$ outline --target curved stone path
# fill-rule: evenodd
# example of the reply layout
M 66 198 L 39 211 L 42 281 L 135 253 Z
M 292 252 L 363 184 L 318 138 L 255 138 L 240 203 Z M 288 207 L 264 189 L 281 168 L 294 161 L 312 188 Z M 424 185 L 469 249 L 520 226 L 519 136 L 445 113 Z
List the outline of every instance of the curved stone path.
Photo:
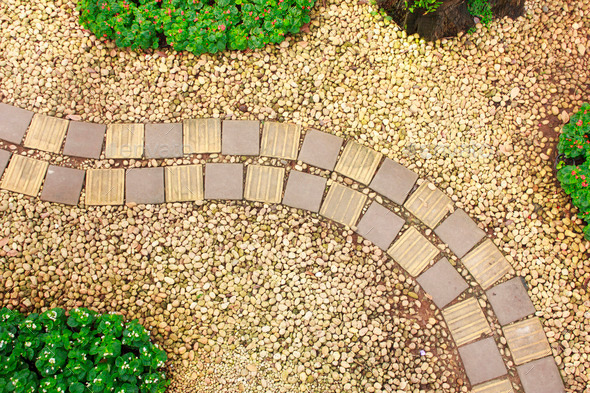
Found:
M 382 249 L 416 280 L 441 311 L 455 343 L 474 393 L 507 393 L 518 391 L 529 393 L 557 393 L 565 390 L 548 342 L 522 279 L 515 276 L 508 261 L 490 238 L 464 211 L 455 209 L 450 198 L 433 184 L 379 153 L 360 144 L 312 129 L 304 131 L 297 125 L 267 122 L 211 119 L 187 120 L 180 124 L 125 124 L 101 125 L 70 121 L 41 115 L 0 103 L 0 139 L 16 145 L 13 150 L 41 151 L 82 158 L 119 160 L 176 158 L 199 153 L 205 160 L 199 164 L 86 170 L 53 165 L 46 161 L 0 149 L 0 188 L 52 202 L 74 205 L 99 205 L 146 204 L 211 200 L 243 200 L 284 205 L 313 212 L 350 228 Z M 225 162 L 210 162 L 222 156 Z

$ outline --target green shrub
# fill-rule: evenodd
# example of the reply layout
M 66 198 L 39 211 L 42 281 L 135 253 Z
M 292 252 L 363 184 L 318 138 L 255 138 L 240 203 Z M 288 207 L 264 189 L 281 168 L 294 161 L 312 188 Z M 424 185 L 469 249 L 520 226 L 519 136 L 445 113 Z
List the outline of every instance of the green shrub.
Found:
M 566 193 L 571 196 L 573 204 L 579 209 L 579 217 L 583 219 L 590 224 L 590 109 L 590 104 L 584 104 L 578 112 L 572 116 L 568 124 L 564 126 L 558 142 L 558 152 L 563 159 L 558 163 L 558 170 L 557 177 Z M 590 240 L 590 225 L 588 225 L 584 229 L 585 237 Z
M 424 15 L 425 14 L 436 11 L 443 1 L 437 0 L 409 0 L 411 1 L 405 0 L 405 6 L 409 13 L 413 13 L 417 9 L 425 9 Z
M 125 324 L 122 315 L 112 314 L 99 315 L 83 307 L 70 310 L 69 317 L 62 308 L 55 308 L 39 314 L 34 313 L 24 317 L 18 312 L 3 307 L 0 311 L 0 393 L 23 393 L 27 392 L 54 393 L 110 392 L 119 393 L 159 393 L 164 391 L 168 383 L 163 372 L 158 371 L 167 359 L 165 352 L 150 342 L 148 332 L 135 320 Z
M 468 0 L 468 10 L 471 15 L 479 18 L 481 23 L 485 26 L 489 25 L 492 20 L 493 15 L 492 14 L 491 6 L 488 0 Z
M 80 13 L 80 24 L 98 36 L 114 40 L 118 47 L 144 48 L 157 48 L 165 42 L 178 51 L 187 50 L 197 54 L 218 52 L 227 49 L 239 50 L 260 48 L 269 43 L 281 43 L 286 35 L 298 33 L 302 25 L 310 21 L 309 13 L 316 0 L 78 0 L 78 9 Z

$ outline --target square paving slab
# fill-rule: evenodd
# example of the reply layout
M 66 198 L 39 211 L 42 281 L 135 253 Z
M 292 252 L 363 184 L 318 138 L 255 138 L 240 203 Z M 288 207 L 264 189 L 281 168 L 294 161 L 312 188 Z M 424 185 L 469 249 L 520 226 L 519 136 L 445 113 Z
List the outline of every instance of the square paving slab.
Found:
M 264 122 L 261 146 L 261 155 L 266 156 L 293 160 L 297 159 L 297 155 L 298 151 L 301 132 L 301 128 L 299 125 L 276 122 Z
M 126 174 L 126 203 L 132 202 L 142 204 L 153 204 L 162 203 L 165 201 L 164 190 L 164 167 L 156 167 L 152 168 L 139 168 L 127 169 Z
M 320 214 L 341 224 L 351 227 L 356 224 L 367 199 L 367 196 L 340 184 L 334 183 L 330 187 L 323 203 L 321 207 Z
M 468 288 L 468 284 L 446 258 L 443 258 L 427 270 L 416 279 L 425 292 L 432 296 L 434 302 L 438 308 L 442 309 L 456 298 Z
M 525 393 L 565 393 L 565 388 L 559 371 L 552 356 L 542 358 L 517 367 L 517 371 L 525 391 Z
M 511 266 L 498 249 L 489 238 L 462 258 L 462 262 L 468 270 L 474 277 L 479 284 L 485 289 L 487 289 L 510 271 Z
M 125 173 L 125 169 L 89 169 L 86 174 L 85 201 L 85 205 L 121 205 L 124 203 Z
M 394 213 L 376 202 L 373 202 L 367 210 L 359 222 L 356 232 L 382 249 L 387 250 L 405 223 L 403 219 Z
M 144 149 L 144 124 L 113 124 L 108 126 L 107 125 L 106 138 L 105 157 L 118 159 L 141 158 L 143 157 Z
M 77 205 L 79 201 L 82 188 L 84 183 L 85 171 L 77 169 L 58 166 L 50 165 L 47 171 L 47 173 L 41 194 L 41 200 L 69 205 Z
M 439 253 L 439 249 L 429 241 L 414 227 L 410 227 L 396 240 L 387 253 L 410 274 L 415 277 L 421 273 L 426 267 Z
M 449 211 L 452 207 L 452 202 L 450 198 L 430 182 L 424 181 L 415 192 L 410 195 L 404 206 L 421 221 L 429 227 L 433 229 Z
M 521 277 L 517 277 L 489 289 L 486 293 L 488 299 L 501 325 L 506 325 L 515 321 L 522 319 L 527 316 L 531 315 L 535 312 L 535 308 L 528 294 Z
M 281 203 L 282 195 L 285 173 L 285 168 L 257 165 L 248 165 L 244 193 L 244 198 L 248 200 L 270 203 Z
M 63 153 L 66 155 L 87 158 L 99 159 L 102 152 L 102 148 L 104 143 L 104 137 L 106 130 L 106 125 L 73 121 L 70 121 L 68 129 Z
M 507 379 L 498 379 L 486 383 L 475 386 L 472 390 L 472 393 L 516 393 L 512 386 L 511 382 Z
M 35 114 L 32 120 L 23 145 L 29 148 L 41 150 L 54 153 L 59 153 L 68 128 L 68 120 L 62 119 L 41 114 Z
M 368 185 L 373 177 L 382 158 L 382 154 L 368 147 L 361 145 L 357 142 L 349 141 L 345 147 L 342 155 L 336 165 L 335 171 L 344 175 L 363 184 Z
M 494 339 L 489 337 L 464 346 L 459 348 L 459 352 L 462 359 L 467 376 L 472 385 L 476 385 L 507 374 L 507 371 Z
M 156 124 L 145 124 L 145 157 L 150 159 L 182 157 L 183 153 L 183 129 L 181 123 L 160 123 Z
M 326 186 L 327 180 L 322 177 L 292 170 L 289 175 L 282 204 L 293 207 L 317 213 L 320 208 Z
M 259 121 L 231 120 L 224 120 L 222 123 L 222 154 L 227 155 L 237 155 L 252 156 L 259 155 L 260 147 L 260 125 Z
M 0 139 L 16 144 L 20 144 L 32 120 L 34 113 L 20 108 L 2 103 L 0 103 Z
M 551 349 L 545 334 L 539 318 L 535 317 L 533 318 L 517 322 L 508 326 L 503 327 L 504 334 L 513 357 L 514 361 L 518 365 L 550 355 L 551 355 Z
M 244 171 L 243 164 L 208 163 L 205 167 L 205 199 L 238 200 L 243 198 Z
M 470 298 L 448 307 L 442 311 L 447 324 L 457 345 L 461 346 L 481 337 L 483 335 L 488 335 L 492 333 L 491 329 L 483 312 L 476 298 Z
M 458 257 L 462 257 L 476 244 L 485 236 L 485 232 L 479 228 L 475 222 L 462 210 L 456 210 L 439 225 L 434 231 L 444 243 L 445 242 L 449 247 Z
M 339 137 L 313 129 L 309 129 L 306 133 L 299 155 L 298 160 L 313 166 L 323 169 L 333 171 L 342 145 L 344 140 Z
M 184 154 L 190 154 L 194 153 L 198 154 L 207 153 L 221 153 L 221 120 L 216 118 L 211 118 L 209 119 L 189 119 L 183 121 L 183 142 Z
M 0 177 L 1 177 L 10 159 L 12 153 L 8 151 L 0 149 Z
M 31 158 L 15 154 L 10 161 L 4 175 L 1 188 L 11 191 L 31 196 L 37 196 L 42 184 L 48 167 L 48 163 Z
M 370 184 L 370 188 L 397 204 L 402 205 L 405 201 L 408 195 L 418 178 L 417 174 L 394 161 L 390 159 L 386 158 L 377 172 L 375 176 Z
M 186 165 L 182 166 L 173 166 L 165 167 L 165 194 L 167 202 L 200 201 L 204 199 L 203 184 L 203 170 L 202 165 Z

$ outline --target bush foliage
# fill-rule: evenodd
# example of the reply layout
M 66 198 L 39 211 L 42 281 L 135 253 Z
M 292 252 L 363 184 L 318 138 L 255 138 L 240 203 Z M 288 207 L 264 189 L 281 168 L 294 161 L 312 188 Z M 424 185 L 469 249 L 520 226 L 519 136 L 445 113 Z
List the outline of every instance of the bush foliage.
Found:
M 4 307 L 0 312 L 0 393 L 56 393 L 100 393 L 104 392 L 125 393 L 160 393 L 164 391 L 168 383 L 163 372 L 159 371 L 167 359 L 165 352 L 150 342 L 148 331 L 135 320 L 125 324 L 122 315 L 112 314 L 98 315 L 93 311 L 83 308 L 72 309 L 68 317 L 63 309 L 55 308 L 39 314 L 34 313 L 26 316 Z

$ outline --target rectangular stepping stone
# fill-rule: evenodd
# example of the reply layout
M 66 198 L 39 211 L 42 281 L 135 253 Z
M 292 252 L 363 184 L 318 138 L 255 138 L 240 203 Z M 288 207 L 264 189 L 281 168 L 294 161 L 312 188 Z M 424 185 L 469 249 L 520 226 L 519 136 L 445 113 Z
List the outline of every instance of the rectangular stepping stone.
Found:
M 205 199 L 238 200 L 243 198 L 243 164 L 208 163 L 205 167 Z
M 335 171 L 344 175 L 363 184 L 368 185 L 373 177 L 382 158 L 382 154 L 370 148 L 353 141 L 349 141 L 345 147 L 342 155 L 336 165 Z
M 468 378 L 472 385 L 476 385 L 507 374 L 507 370 L 495 342 L 493 338 L 489 337 L 464 346 L 459 348 L 459 352 Z
M 156 124 L 145 124 L 145 157 L 150 159 L 182 157 L 183 153 L 183 129 L 181 123 L 160 123 Z
M 562 378 L 553 358 L 552 356 L 533 361 L 517 367 L 517 371 L 524 389 L 525 393 L 565 393 L 565 389 Z
M 320 208 L 326 186 L 327 180 L 322 177 L 292 170 L 289 175 L 282 204 L 293 207 L 317 213 Z
M 472 390 L 472 393 L 515 393 L 515 391 L 512 386 L 512 385 L 508 379 L 498 379 L 486 383 L 475 386 Z
M 418 276 L 425 268 L 439 253 L 439 249 L 429 241 L 413 227 L 409 227 L 395 242 L 387 252 L 391 257 L 411 275 L 414 277 Z
M 107 126 L 106 137 L 105 157 L 119 159 L 142 158 L 144 150 L 144 124 L 112 124 Z
M 452 207 L 452 202 L 450 198 L 431 183 L 426 181 L 424 181 L 415 192 L 410 195 L 404 206 L 415 216 L 425 224 L 433 230 Z
M 244 194 L 244 198 L 248 200 L 270 203 L 281 203 L 285 172 L 285 168 L 257 165 L 249 165 L 247 170 Z
M 264 122 L 261 146 L 261 155 L 266 156 L 293 160 L 297 159 L 301 130 L 301 126 L 293 124 L 274 122 Z
M 394 161 L 390 159 L 386 158 L 370 184 L 370 188 L 397 204 L 402 205 L 413 187 L 418 177 L 417 174 Z
M 551 349 L 545 334 L 539 318 L 535 317 L 530 319 L 525 320 L 503 327 L 504 334 L 516 365 L 520 365 L 546 356 L 551 355 Z
M 332 171 L 334 168 L 342 145 L 344 140 L 339 137 L 313 129 L 309 129 L 306 133 L 298 158 L 298 160 L 319 168 Z
M 468 288 L 468 284 L 452 265 L 449 262 L 447 258 L 443 258 L 419 276 L 416 280 L 420 285 L 432 298 L 437 307 L 441 309 L 450 303 Z
M 31 112 L 8 104 L 0 103 L 0 138 L 11 143 L 20 144 L 30 124 L 34 114 Z
M 68 129 L 63 153 L 66 155 L 87 158 L 99 159 L 102 152 L 102 148 L 104 143 L 104 137 L 106 130 L 106 125 L 82 122 L 70 121 Z
M 30 125 L 24 142 L 24 146 L 30 148 L 55 153 L 59 153 L 68 128 L 68 120 L 62 119 L 41 114 L 35 114 Z
M 202 165 L 186 165 L 184 166 L 171 166 L 165 168 L 165 190 L 166 202 L 200 201 L 204 199 L 203 184 L 203 170 Z
M 490 239 L 486 239 L 483 243 L 470 252 L 462 258 L 462 262 L 475 279 L 482 287 L 483 289 L 487 289 L 510 271 L 511 267 L 508 262 Z
M 403 226 L 405 222 L 402 218 L 374 201 L 363 216 L 358 224 L 356 232 L 382 249 L 387 250 Z
M 1 149 L 0 150 L 0 178 L 2 175 L 6 167 L 7 166 L 11 156 L 11 153 L 5 150 Z
M 367 196 L 359 192 L 342 185 L 334 183 L 329 188 L 326 198 L 321 207 L 320 214 L 343 225 L 351 227 L 356 223 L 366 202 Z
M 85 205 L 122 205 L 124 202 L 125 175 L 125 169 L 88 169 L 86 176 L 86 184 Z
M 47 171 L 47 173 L 41 194 L 41 200 L 69 205 L 77 205 L 79 201 L 82 188 L 84 183 L 85 171 L 77 169 L 58 166 L 50 165 Z
M 194 154 L 221 153 L 221 120 L 217 118 L 211 118 L 209 119 L 188 119 L 183 121 L 183 144 L 184 154 Z
M 476 298 L 470 298 L 442 310 L 443 315 L 455 342 L 457 346 L 461 346 L 481 337 L 483 335 L 488 335 L 492 333 L 491 329 L 483 312 Z
M 524 278 L 516 277 L 512 279 L 489 289 L 486 293 L 488 299 L 501 325 L 503 326 L 531 315 L 535 312 L 535 308 L 528 294 L 522 279 Z
M 152 168 L 134 168 L 126 170 L 126 202 L 129 203 L 129 202 L 141 204 L 153 204 L 162 203 L 165 201 L 164 190 L 164 167 L 154 167 Z
M 462 257 L 485 236 L 485 232 L 479 228 L 475 222 L 462 210 L 459 209 L 454 212 L 441 223 L 434 231 L 440 239 L 448 245 L 452 252 L 460 258 Z
M 7 190 L 26 195 L 33 196 L 37 196 L 42 184 L 49 164 L 46 162 L 15 154 L 10 161 L 4 175 L 2 182 L 2 188 Z
M 224 120 L 222 123 L 222 154 L 227 155 L 235 155 L 254 156 L 259 155 L 260 147 L 260 125 L 259 121 L 229 120 Z

